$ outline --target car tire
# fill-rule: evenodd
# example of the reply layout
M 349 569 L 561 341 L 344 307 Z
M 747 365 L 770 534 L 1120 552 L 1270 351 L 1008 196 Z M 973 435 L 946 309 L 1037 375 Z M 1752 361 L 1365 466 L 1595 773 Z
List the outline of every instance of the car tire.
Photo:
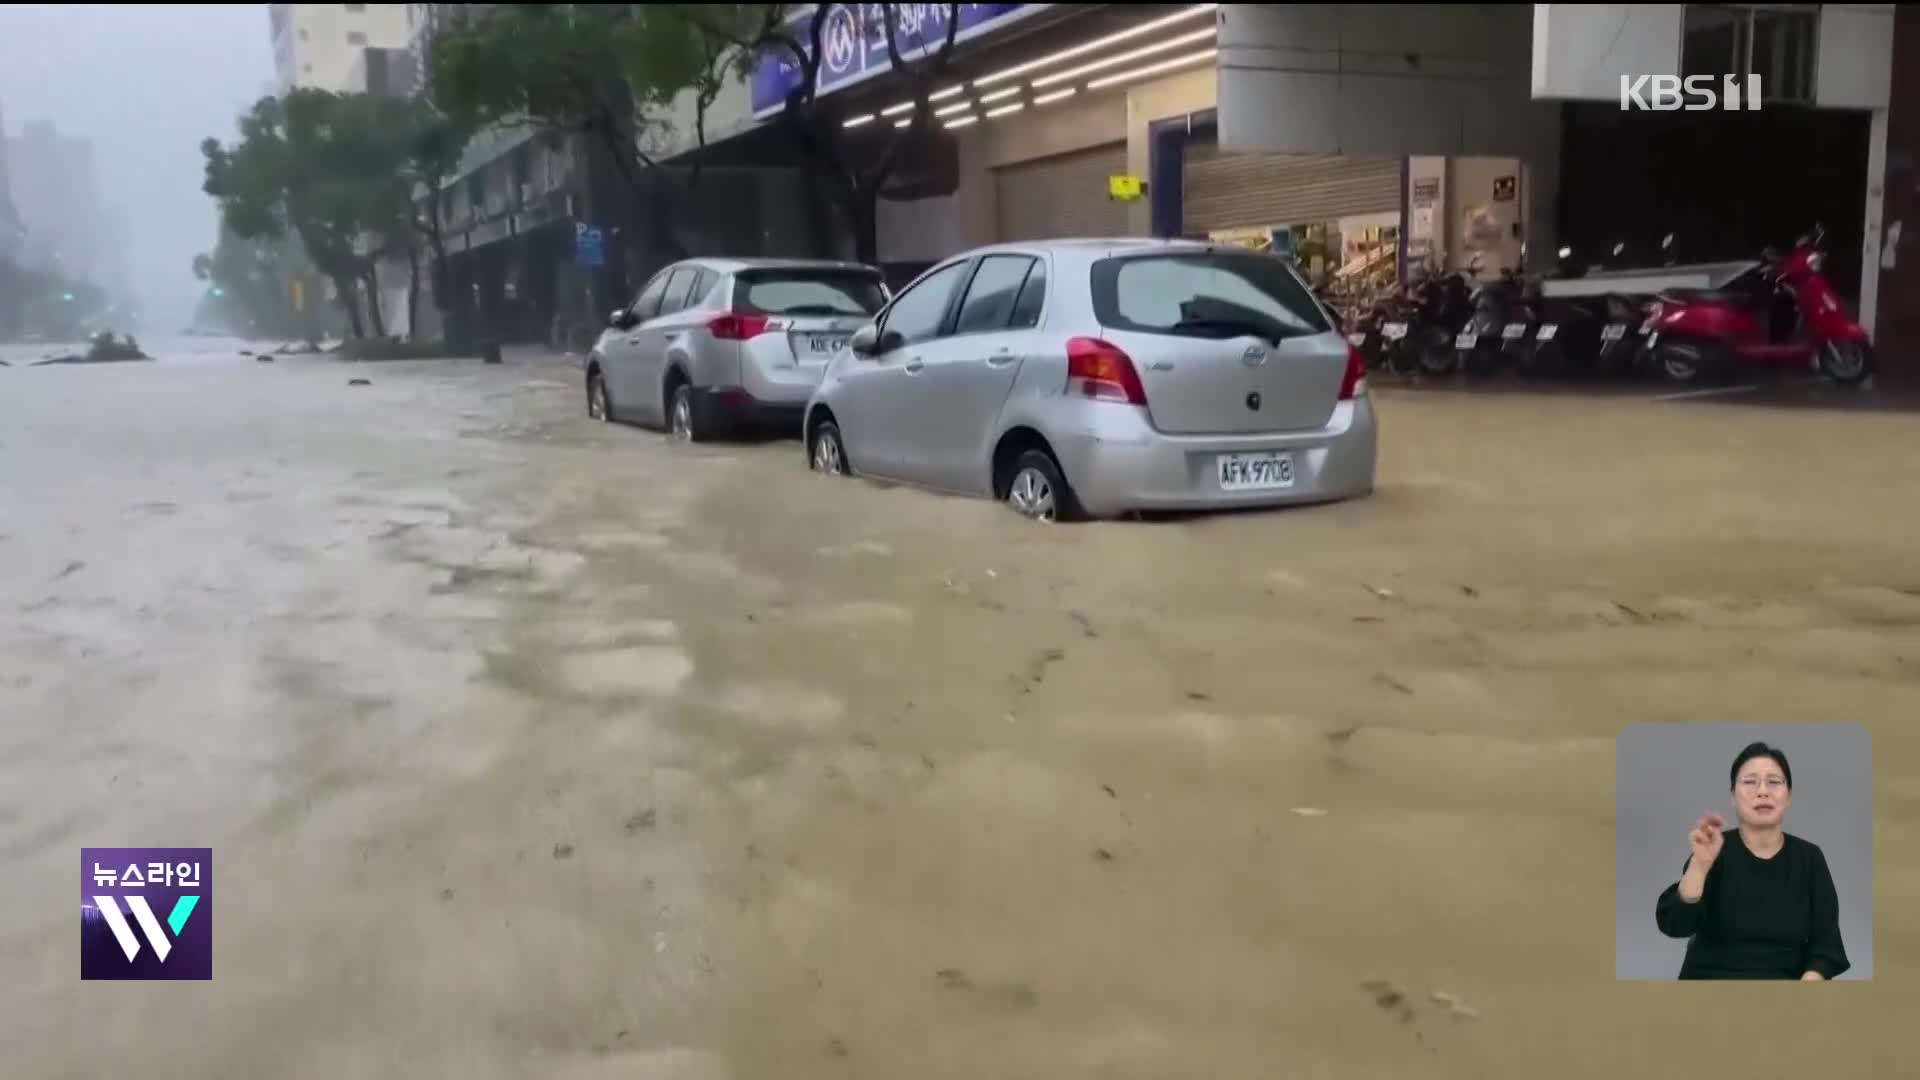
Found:
M 589 373 L 587 379 L 587 413 L 590 418 L 605 423 L 612 423 L 612 402 L 601 371 L 596 370 Z
M 844 443 L 836 423 L 831 420 L 821 420 L 808 435 L 808 464 L 810 470 L 831 476 L 851 477 L 853 472 L 846 455 Z
M 667 431 L 670 437 L 677 442 L 703 443 L 712 441 L 719 436 L 718 426 L 714 421 L 711 408 L 695 393 L 693 387 L 680 376 L 668 383 Z
M 1059 466 L 1051 454 L 1043 450 L 1031 449 L 1022 453 L 1015 462 L 1009 476 L 1004 501 L 1014 512 L 1031 520 L 1049 523 L 1081 520 L 1084 515 Z

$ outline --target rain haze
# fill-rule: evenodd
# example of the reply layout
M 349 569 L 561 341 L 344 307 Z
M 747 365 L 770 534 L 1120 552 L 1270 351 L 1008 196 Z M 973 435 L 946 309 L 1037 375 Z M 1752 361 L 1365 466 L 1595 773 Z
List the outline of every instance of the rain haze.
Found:
M 271 88 L 273 57 L 264 5 L 0 5 L 0 112 L 7 135 L 18 137 L 28 125 L 46 122 L 63 137 L 84 139 L 91 144 L 98 184 L 98 261 L 108 278 L 117 272 L 144 313 L 144 330 L 167 332 L 183 326 L 204 286 L 191 275 L 192 255 L 213 247 L 218 213 L 200 187 L 203 177 L 199 142 L 208 135 L 231 138 L 237 113 Z

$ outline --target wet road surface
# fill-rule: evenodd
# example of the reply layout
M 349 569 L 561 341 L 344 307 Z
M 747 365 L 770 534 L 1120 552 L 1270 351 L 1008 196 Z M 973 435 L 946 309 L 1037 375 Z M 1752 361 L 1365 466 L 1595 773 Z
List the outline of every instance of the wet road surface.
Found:
M 1765 1062 L 1776 1075 L 1892 1076 L 1909 1066 L 1919 932 L 1900 912 L 1920 908 L 1920 501 L 1911 497 L 1920 430 L 1900 415 L 1763 411 L 1571 397 L 1384 395 L 1383 473 L 1375 499 L 1297 512 L 1093 527 L 1030 527 L 995 506 L 808 476 L 796 446 L 673 448 L 654 433 L 588 423 L 567 366 L 202 362 L 0 372 L 0 851 L 0 1038 L 12 1077 L 590 1078 L 1682 1076 Z M 1815 720 L 1867 723 L 1877 758 L 1875 981 L 1866 985 L 1699 990 L 1613 981 L 1613 734 L 1635 720 Z M 164 985 L 78 982 L 72 867 L 81 845 L 212 846 L 217 866 L 215 980 Z

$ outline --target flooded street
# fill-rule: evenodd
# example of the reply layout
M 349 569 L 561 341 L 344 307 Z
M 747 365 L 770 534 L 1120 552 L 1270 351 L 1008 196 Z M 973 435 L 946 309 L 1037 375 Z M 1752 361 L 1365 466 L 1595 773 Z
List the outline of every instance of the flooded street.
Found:
M 0 904 L 0 1041 L 20 1078 L 494 1078 L 1591 1077 L 1692 1075 L 1764 1062 L 1779 1075 L 1888 1077 L 1910 1068 L 1920 904 L 1920 500 L 1913 497 L 1920 428 L 1910 415 L 1773 410 L 1635 398 L 1382 394 L 1382 473 L 1374 499 L 1293 512 L 1081 527 L 1030 526 L 996 506 L 808 475 L 797 445 L 674 448 L 653 432 L 590 424 L 566 364 L 342 364 L 205 358 L 135 366 L 0 369 L 0 852 L 12 876 Z M 1739 1023 L 1710 1022 L 1697 987 L 1614 982 L 1614 735 L 1630 722 L 1857 720 L 1872 730 L 1877 768 L 1874 982 L 1713 991 Z M 218 880 L 213 982 L 79 982 L 72 871 L 82 845 L 211 846 Z

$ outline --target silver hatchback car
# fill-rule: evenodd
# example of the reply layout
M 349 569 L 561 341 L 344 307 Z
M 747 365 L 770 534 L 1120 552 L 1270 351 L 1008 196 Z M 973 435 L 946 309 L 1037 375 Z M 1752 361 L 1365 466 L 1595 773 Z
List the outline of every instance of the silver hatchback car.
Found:
M 664 427 L 678 439 L 705 440 L 749 427 L 777 427 L 785 433 L 798 432 L 803 410 L 829 359 L 843 349 L 854 329 L 870 321 L 888 298 L 880 271 L 861 264 L 794 260 L 698 258 L 677 262 L 654 275 L 631 305 L 615 311 L 587 359 L 586 386 L 588 415 L 607 421 L 624 420 Z
M 998 245 L 956 256 L 914 280 L 832 360 L 807 409 L 802 437 L 811 469 L 832 474 L 856 473 L 1003 500 L 1023 515 L 1046 521 L 1157 510 L 1205 510 L 1333 500 L 1369 494 L 1375 482 L 1377 430 L 1362 363 L 1289 263 L 1275 257 L 1195 242 L 1122 238 Z

